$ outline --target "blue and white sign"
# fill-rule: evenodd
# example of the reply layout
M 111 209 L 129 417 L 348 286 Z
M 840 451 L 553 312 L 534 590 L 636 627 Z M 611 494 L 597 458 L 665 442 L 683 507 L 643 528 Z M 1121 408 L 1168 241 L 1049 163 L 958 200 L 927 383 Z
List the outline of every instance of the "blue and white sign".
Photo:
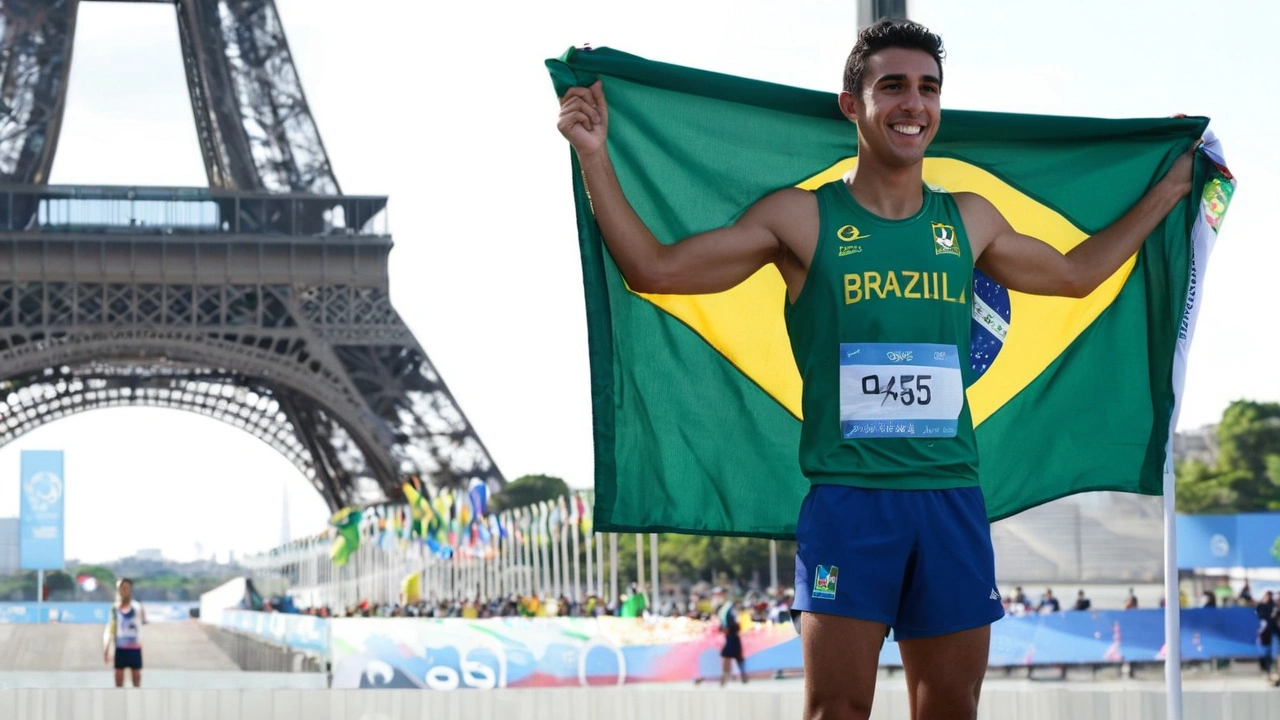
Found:
M 20 566 L 27 570 L 62 570 L 64 566 L 64 497 L 65 487 L 63 474 L 64 458 L 62 451 L 25 451 L 21 451 L 20 511 Z
M 844 343 L 839 346 L 840 414 L 842 437 L 846 439 L 898 437 L 920 438 L 955 437 L 964 400 L 964 386 L 957 349 L 955 345 L 888 343 Z

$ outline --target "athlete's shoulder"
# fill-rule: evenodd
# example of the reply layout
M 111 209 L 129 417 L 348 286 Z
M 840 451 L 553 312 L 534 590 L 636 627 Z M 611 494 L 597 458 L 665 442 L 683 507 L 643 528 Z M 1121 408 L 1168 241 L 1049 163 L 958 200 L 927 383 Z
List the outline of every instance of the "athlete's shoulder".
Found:
M 986 197 L 974 192 L 956 192 L 951 194 L 959 211 L 966 230 L 970 235 L 972 240 L 976 237 L 985 237 L 997 232 L 1001 227 L 1009 225 L 1007 221 L 997 207 Z
M 948 193 L 962 213 L 974 215 L 976 219 L 991 215 L 1000 215 L 999 211 L 989 199 L 978 193 L 966 191 Z
M 816 191 L 792 186 L 777 189 L 764 196 L 756 205 L 766 205 L 779 208 L 801 208 L 816 207 Z
M 771 228 L 780 229 L 810 222 L 816 223 L 818 216 L 818 207 L 815 194 L 809 190 L 793 187 L 786 187 L 771 192 L 749 207 L 742 217 L 744 221 L 762 224 Z

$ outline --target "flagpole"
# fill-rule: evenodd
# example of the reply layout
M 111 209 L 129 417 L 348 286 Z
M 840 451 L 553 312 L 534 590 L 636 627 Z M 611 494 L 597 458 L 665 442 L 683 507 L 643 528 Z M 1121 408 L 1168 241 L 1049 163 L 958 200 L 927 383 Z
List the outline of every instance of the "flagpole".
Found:
M 588 533 L 583 537 L 585 561 L 585 594 L 589 596 L 597 593 L 594 583 L 593 562 L 593 554 L 595 551 L 593 543 L 594 539 L 594 533 Z
M 778 565 L 777 542 L 775 539 L 770 539 L 770 585 L 776 595 L 780 597 L 778 586 L 779 581 L 778 574 Z
M 610 533 L 610 576 L 611 590 L 610 603 L 619 604 L 615 612 L 620 611 L 620 606 L 617 565 L 618 565 L 618 542 L 616 533 Z
M 645 579 L 643 537 L 641 533 L 635 533 L 636 553 L 636 563 L 637 591 L 643 596 L 645 596 L 645 603 L 646 607 L 650 606 L 648 599 L 648 595 L 645 590 Z
M 570 524 L 572 552 L 572 590 L 571 599 L 575 602 L 581 602 L 581 582 L 579 533 L 580 519 L 576 517 L 576 503 L 575 506 L 575 522 Z
M 561 554 L 562 596 L 572 600 L 575 593 L 570 587 L 571 574 L 569 567 L 570 560 L 569 555 L 569 535 L 573 530 L 573 525 L 567 522 L 567 515 L 562 511 L 561 516 L 562 523 L 560 530 Z
M 652 611 L 656 616 L 660 611 L 660 600 L 661 594 L 659 577 L 658 550 L 658 533 L 650 533 L 649 537 L 650 543 L 651 593 Z
M 1190 199 L 1193 209 L 1191 234 L 1190 275 L 1173 365 L 1172 380 L 1174 403 L 1165 450 L 1163 485 L 1165 583 L 1166 688 L 1168 720 L 1182 720 L 1181 644 L 1180 621 L 1181 597 L 1178 580 L 1176 513 L 1176 475 L 1174 470 L 1173 443 L 1182 401 L 1188 356 L 1202 299 L 1201 288 L 1206 265 L 1219 229 L 1206 220 L 1210 213 L 1206 189 L 1197 189 Z M 1219 181 L 1231 183 L 1230 173 L 1226 171 L 1221 145 L 1212 131 L 1206 129 L 1202 137 L 1201 152 L 1223 172 Z M 1217 220 L 1219 224 L 1226 210 L 1225 206 L 1218 208 Z
M 605 544 L 604 535 L 597 533 L 593 533 L 597 553 L 596 557 L 597 561 L 597 578 L 596 587 L 597 595 L 607 604 L 607 594 L 605 588 Z

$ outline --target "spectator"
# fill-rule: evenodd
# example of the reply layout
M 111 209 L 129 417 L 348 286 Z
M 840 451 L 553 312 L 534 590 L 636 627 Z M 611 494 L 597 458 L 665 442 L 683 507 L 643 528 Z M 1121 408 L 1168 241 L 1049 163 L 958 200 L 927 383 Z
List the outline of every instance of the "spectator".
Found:
M 1129 590 L 1129 593 L 1125 601 L 1123 610 L 1131 610 L 1138 609 L 1138 601 L 1135 595 L 1132 586 Z
M 1205 589 L 1202 594 L 1202 600 L 1201 607 L 1206 608 L 1217 607 L 1217 603 L 1215 593 L 1211 590 Z
M 1091 600 L 1087 598 L 1083 589 L 1080 589 L 1078 593 L 1077 599 L 1072 609 L 1076 611 L 1087 611 L 1091 609 Z
M 1051 589 L 1047 588 L 1040 603 L 1037 607 L 1037 612 L 1044 614 L 1060 612 L 1060 604 L 1056 597 L 1053 596 Z
M 1255 610 L 1259 623 L 1258 640 L 1261 647 L 1260 666 L 1263 671 L 1270 674 L 1273 663 L 1272 647 L 1277 628 L 1277 608 L 1272 591 L 1266 591 L 1262 597 L 1262 601 L 1257 604 Z

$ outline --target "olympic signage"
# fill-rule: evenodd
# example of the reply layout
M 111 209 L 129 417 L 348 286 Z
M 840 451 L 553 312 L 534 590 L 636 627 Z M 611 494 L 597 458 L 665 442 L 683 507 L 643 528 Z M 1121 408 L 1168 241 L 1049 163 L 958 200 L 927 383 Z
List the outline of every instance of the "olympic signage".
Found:
M 64 566 L 64 459 L 62 451 L 35 451 L 23 450 L 21 455 L 20 490 L 20 565 L 23 570 L 62 570 Z

